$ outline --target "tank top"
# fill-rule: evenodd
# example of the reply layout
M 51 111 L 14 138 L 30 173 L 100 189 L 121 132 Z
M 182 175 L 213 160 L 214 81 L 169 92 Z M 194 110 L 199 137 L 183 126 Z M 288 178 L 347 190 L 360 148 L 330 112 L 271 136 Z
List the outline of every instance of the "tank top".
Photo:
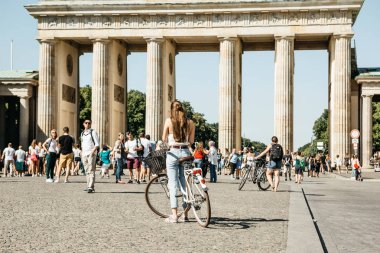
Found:
M 199 150 L 196 150 L 194 154 L 194 158 L 197 159 L 202 159 L 203 157 L 203 149 Z
M 169 146 L 187 146 L 190 144 L 187 142 L 177 142 L 175 141 L 173 133 L 169 133 L 168 138 L 168 142 Z

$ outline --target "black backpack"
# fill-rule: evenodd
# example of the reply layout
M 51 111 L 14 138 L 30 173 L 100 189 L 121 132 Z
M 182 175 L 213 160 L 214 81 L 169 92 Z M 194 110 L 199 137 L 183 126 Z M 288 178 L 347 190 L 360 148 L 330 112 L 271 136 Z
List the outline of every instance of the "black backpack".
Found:
M 276 161 L 281 161 L 283 157 L 283 150 L 281 146 L 282 145 L 276 144 L 272 144 L 271 148 L 270 149 L 270 160 L 274 161 L 278 162 Z

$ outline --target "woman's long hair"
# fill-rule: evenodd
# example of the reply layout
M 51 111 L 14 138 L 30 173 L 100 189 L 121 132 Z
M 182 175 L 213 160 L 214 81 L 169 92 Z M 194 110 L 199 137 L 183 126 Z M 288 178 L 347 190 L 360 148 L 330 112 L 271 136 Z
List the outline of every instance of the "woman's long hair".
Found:
M 186 117 L 186 113 L 183 108 L 181 102 L 177 100 L 174 100 L 171 104 L 171 116 L 170 116 L 173 128 L 173 132 L 174 140 L 177 142 L 185 142 L 187 141 L 188 129 L 188 121 Z

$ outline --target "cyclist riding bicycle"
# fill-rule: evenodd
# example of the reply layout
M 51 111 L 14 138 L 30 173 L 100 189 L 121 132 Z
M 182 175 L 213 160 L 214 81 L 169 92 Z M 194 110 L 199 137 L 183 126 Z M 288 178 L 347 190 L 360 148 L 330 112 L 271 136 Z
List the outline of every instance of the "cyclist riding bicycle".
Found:
M 176 197 L 177 191 L 178 193 L 179 180 L 181 181 L 181 185 L 185 185 L 185 181 L 184 170 L 182 166 L 179 162 L 180 158 L 191 156 L 192 152 L 191 146 L 194 142 L 195 132 L 195 125 L 192 120 L 186 118 L 186 113 L 180 101 L 176 100 L 171 103 L 171 111 L 170 118 L 166 119 L 163 131 L 162 141 L 168 143 L 170 149 L 167 154 L 166 165 L 170 198 L 170 203 L 172 214 L 164 221 L 171 223 L 176 223 L 179 221 L 188 221 L 188 217 L 187 214 L 189 210 L 184 206 L 185 211 L 182 216 L 178 218 L 178 201 Z

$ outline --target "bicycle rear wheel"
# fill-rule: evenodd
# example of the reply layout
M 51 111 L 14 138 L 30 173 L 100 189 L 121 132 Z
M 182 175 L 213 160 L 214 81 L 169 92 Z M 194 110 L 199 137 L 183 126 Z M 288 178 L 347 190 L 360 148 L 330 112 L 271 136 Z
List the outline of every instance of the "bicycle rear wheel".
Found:
M 240 181 L 239 188 L 237 189 L 241 190 L 242 190 L 242 189 L 244 186 L 250 175 L 251 171 L 251 169 L 249 168 L 246 169 L 242 172 L 244 173 L 242 177 L 241 182 Z
M 199 184 L 195 184 L 193 180 L 194 179 L 191 179 L 188 186 L 189 187 L 188 191 L 194 199 L 194 202 L 191 203 L 191 207 L 194 214 L 195 218 L 200 226 L 205 227 L 209 226 L 211 215 L 211 207 L 208 192 L 203 190 L 203 189 Z
M 151 179 L 147 185 L 145 192 L 145 199 L 149 207 L 153 212 L 161 217 L 166 218 L 171 214 L 170 202 L 170 198 L 168 184 L 168 178 L 166 174 L 159 174 Z
M 270 188 L 270 184 L 268 180 L 265 172 L 262 172 L 260 176 L 257 181 L 257 184 L 259 188 L 260 189 L 264 191 L 268 190 Z

